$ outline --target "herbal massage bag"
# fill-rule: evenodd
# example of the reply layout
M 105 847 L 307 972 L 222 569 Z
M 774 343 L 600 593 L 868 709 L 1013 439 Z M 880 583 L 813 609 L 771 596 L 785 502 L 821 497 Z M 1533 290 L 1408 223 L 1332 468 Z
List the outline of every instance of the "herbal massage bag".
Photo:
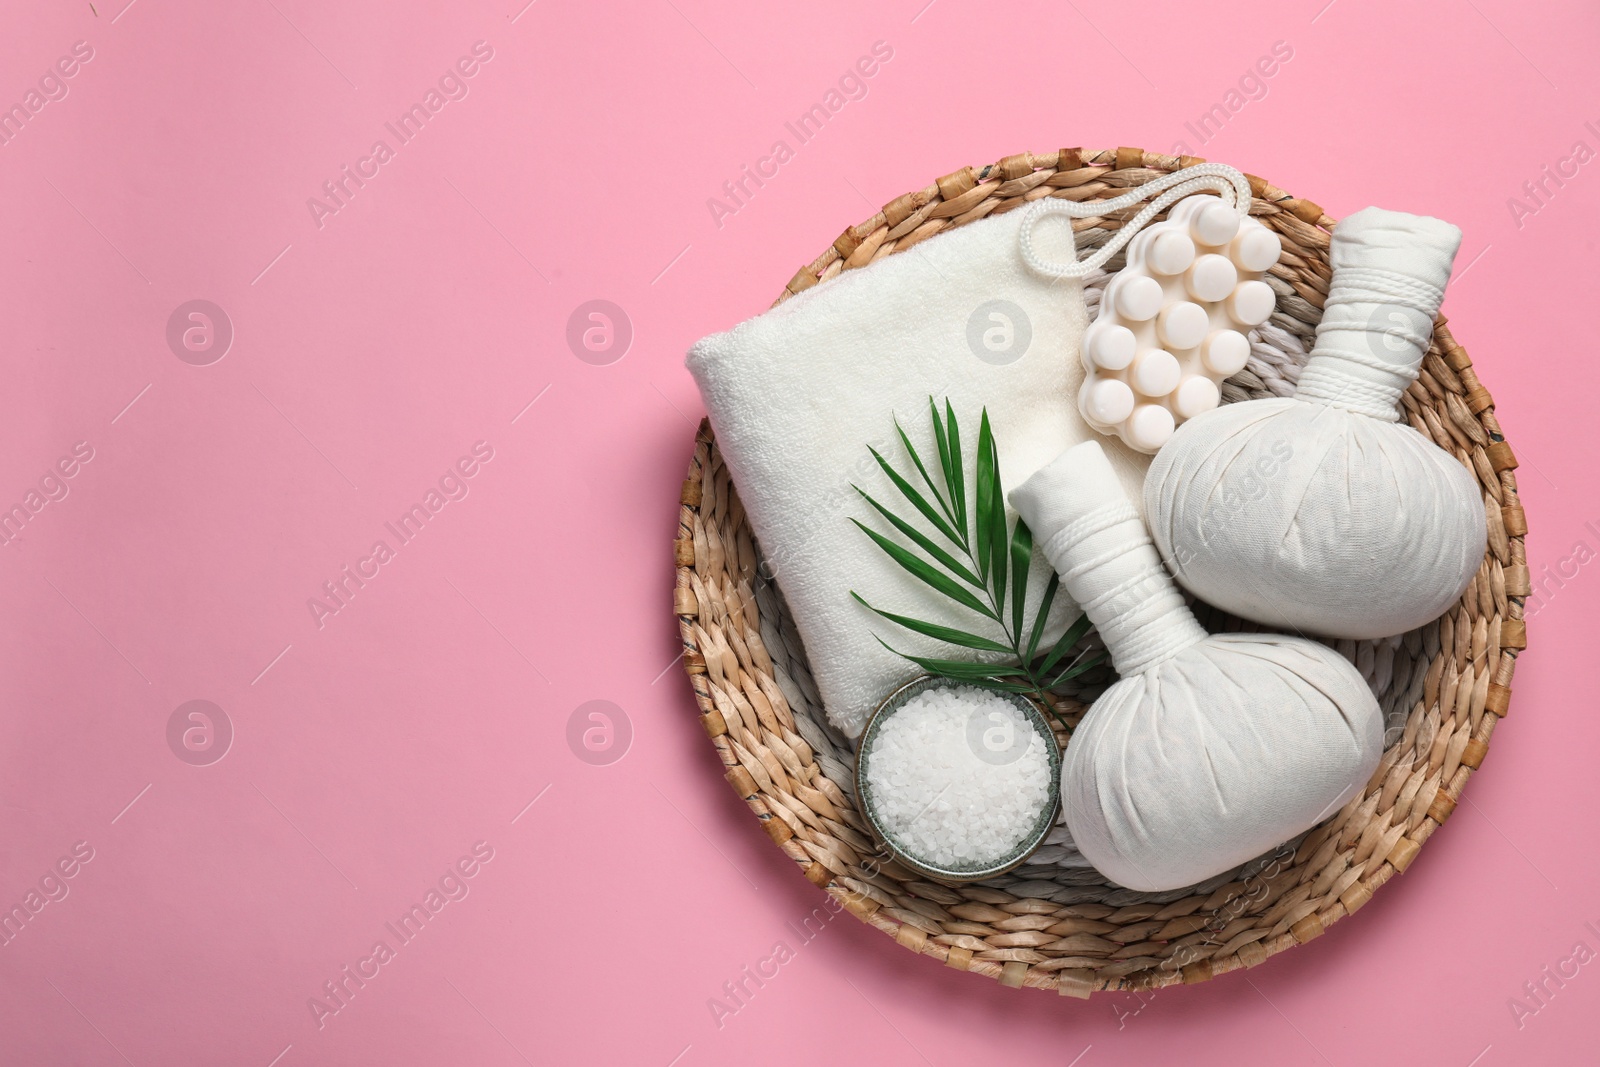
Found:
M 1316 342 L 1294 396 L 1225 405 L 1183 423 L 1156 456 L 1144 487 L 1145 512 L 1156 544 L 1180 583 L 1200 598 L 1239 616 L 1293 631 L 1357 639 L 1394 636 L 1434 620 L 1460 597 L 1484 558 L 1487 528 L 1483 500 L 1472 472 L 1397 416 L 1400 394 L 1417 377 L 1460 240 L 1460 230 L 1440 220 L 1368 208 L 1339 221 L 1331 239 L 1332 278 Z
M 1266 634 L 1206 634 L 1164 569 L 1141 520 L 1094 440 L 1070 448 L 1011 494 L 1012 502 L 1062 579 L 1062 584 L 1095 624 L 1121 677 L 1085 713 L 1065 752 L 1061 780 L 1063 814 L 1077 849 L 1105 877 L 1131 890 L 1156 891 L 1186 887 L 1241 864 L 1313 827 L 1356 794 L 1375 770 L 1383 750 L 1383 718 L 1378 703 L 1356 667 L 1332 649 L 1304 638 Z

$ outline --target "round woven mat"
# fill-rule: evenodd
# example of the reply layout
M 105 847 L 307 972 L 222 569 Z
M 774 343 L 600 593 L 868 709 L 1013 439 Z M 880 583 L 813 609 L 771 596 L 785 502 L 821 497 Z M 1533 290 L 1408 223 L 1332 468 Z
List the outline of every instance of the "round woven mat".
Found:
M 853 796 L 853 745 L 828 725 L 798 636 L 778 589 L 765 577 L 761 555 L 708 425 L 702 422 L 682 492 L 674 605 L 702 726 L 725 766 L 725 778 L 802 875 L 904 948 L 1014 987 L 1035 987 L 1086 998 L 1094 990 L 1145 989 L 1202 981 L 1306 942 L 1365 904 L 1382 884 L 1408 868 L 1432 833 L 1448 819 L 1507 707 L 1516 656 L 1526 646 L 1523 599 L 1531 590 L 1513 456 L 1494 416 L 1492 399 L 1440 317 L 1419 379 L 1403 397 L 1404 418 L 1475 473 L 1487 501 L 1489 551 L 1462 600 L 1438 621 L 1404 635 L 1376 642 L 1336 642 L 1368 679 L 1388 716 L 1390 745 L 1366 789 L 1330 820 L 1275 853 L 1192 889 L 1149 895 L 1112 886 L 1090 868 L 1057 865 L 1063 849 L 1046 846 L 1028 865 L 988 882 L 953 889 L 923 881 L 875 849 Z M 848 230 L 790 281 L 778 302 L 846 271 L 906 250 L 934 234 L 1050 196 L 1082 201 L 1108 199 L 1161 174 L 1201 160 L 1123 149 L 1014 155 L 981 169 L 965 168 L 887 204 L 878 215 Z M 1253 339 L 1251 363 L 1223 386 L 1225 401 L 1292 394 L 1328 289 L 1331 219 L 1318 206 L 1252 176 L 1253 215 L 1280 235 L 1285 254 L 1268 279 L 1278 293 L 1276 313 Z M 1097 246 L 1125 220 L 1111 217 L 1079 221 L 1079 248 Z M 1106 679 L 1088 678 L 1088 686 L 1063 699 L 1070 722 Z M 1202 610 L 1202 621 L 1213 631 L 1253 628 L 1219 612 Z M 1088 282 L 1091 317 L 1106 275 Z

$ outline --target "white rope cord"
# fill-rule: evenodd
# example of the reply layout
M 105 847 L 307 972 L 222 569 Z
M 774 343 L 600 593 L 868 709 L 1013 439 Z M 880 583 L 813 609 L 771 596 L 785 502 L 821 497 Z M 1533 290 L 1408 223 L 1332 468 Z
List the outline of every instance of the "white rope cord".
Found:
M 1061 279 L 1080 278 L 1105 264 L 1146 225 L 1174 202 L 1198 192 L 1214 191 L 1241 216 L 1248 214 L 1252 196 L 1248 179 L 1237 169 L 1219 163 L 1202 163 L 1161 176 L 1110 200 L 1079 202 L 1047 197 L 1034 203 L 1022 221 L 1019 240 L 1022 258 L 1029 268 L 1042 276 Z M 1033 229 L 1049 215 L 1062 215 L 1072 219 L 1098 217 L 1130 208 L 1157 193 L 1161 194 L 1114 234 L 1100 249 L 1086 259 L 1065 263 L 1050 262 L 1041 257 L 1034 246 Z
M 1301 399 L 1355 411 L 1389 423 L 1399 421 L 1398 404 L 1407 385 L 1419 377 L 1421 355 L 1431 343 L 1431 320 L 1443 297 L 1443 290 L 1422 280 L 1378 268 L 1346 266 L 1339 271 L 1325 301 L 1324 318 L 1316 328 L 1317 344 L 1300 380 L 1296 395 Z M 1429 325 L 1426 333 L 1417 330 L 1405 316 L 1394 314 L 1380 332 L 1388 339 L 1410 347 L 1409 359 L 1384 359 L 1347 341 L 1350 334 L 1371 335 L 1375 328 L 1362 320 L 1362 311 L 1355 312 L 1355 320 L 1328 313 L 1345 306 L 1380 312 L 1385 306 L 1416 311 Z M 1373 373 L 1364 377 L 1350 366 L 1362 368 Z
M 1394 384 L 1381 384 L 1351 377 L 1348 373 L 1336 369 L 1331 359 L 1345 359 L 1346 352 L 1325 353 L 1318 358 L 1326 358 L 1329 362 L 1307 365 L 1295 394 L 1296 398 L 1309 403 L 1318 403 L 1359 413 L 1384 422 L 1400 422 L 1398 407 L 1404 388 Z

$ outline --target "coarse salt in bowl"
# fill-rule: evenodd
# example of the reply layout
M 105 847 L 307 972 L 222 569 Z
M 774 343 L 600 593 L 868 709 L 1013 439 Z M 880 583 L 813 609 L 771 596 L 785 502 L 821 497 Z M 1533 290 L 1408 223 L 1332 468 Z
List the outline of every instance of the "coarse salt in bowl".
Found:
M 898 863 L 937 881 L 962 883 L 993 877 L 1017 866 L 1042 843 L 1054 823 L 1059 803 L 1060 751 L 1042 710 L 1025 697 L 927 675 L 899 688 L 881 703 L 863 730 L 857 761 L 857 789 L 870 827 Z

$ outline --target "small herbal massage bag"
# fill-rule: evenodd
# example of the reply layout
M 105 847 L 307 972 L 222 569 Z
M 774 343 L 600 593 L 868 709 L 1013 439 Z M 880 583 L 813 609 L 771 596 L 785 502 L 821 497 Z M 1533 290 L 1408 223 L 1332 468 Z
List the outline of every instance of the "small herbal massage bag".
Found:
M 1097 441 L 1068 448 L 1009 496 L 1067 590 L 1094 623 L 1120 677 L 1086 712 L 1065 752 L 1061 783 L 1063 813 L 1075 844 L 1089 862 L 1112 882 L 1141 892 L 1183 888 L 1255 858 L 1333 814 L 1362 788 L 1378 764 L 1383 745 L 1383 714 L 1358 670 L 1335 651 L 1309 639 L 1265 634 L 1208 635 L 1187 607 Z

